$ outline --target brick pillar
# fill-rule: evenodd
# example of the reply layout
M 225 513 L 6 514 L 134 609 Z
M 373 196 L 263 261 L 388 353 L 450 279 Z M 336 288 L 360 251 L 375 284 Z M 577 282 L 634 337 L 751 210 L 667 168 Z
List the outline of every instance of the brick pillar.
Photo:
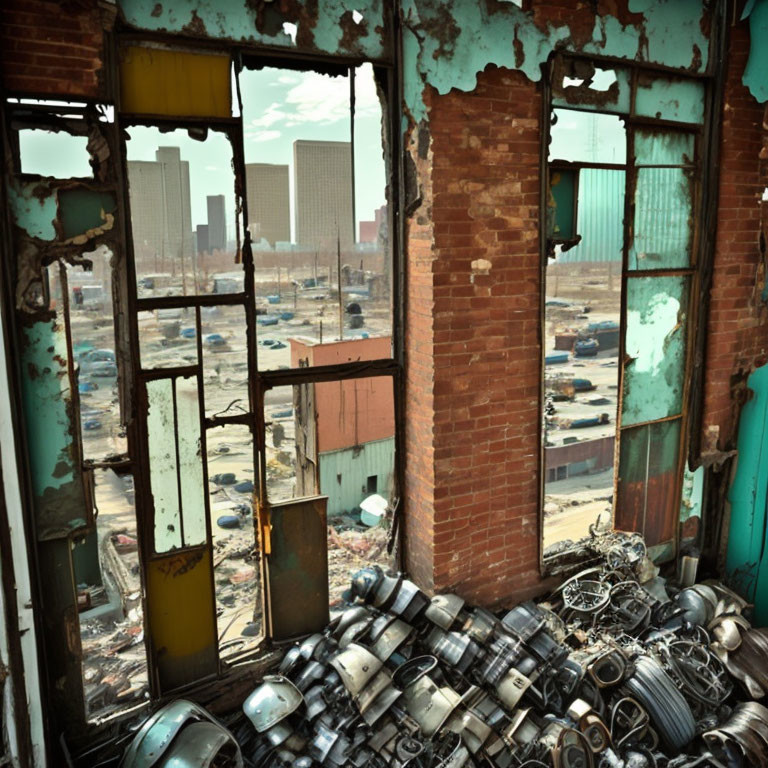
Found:
M 761 197 L 768 183 L 767 160 L 760 160 L 764 134 L 763 126 L 764 106 L 757 103 L 741 81 L 749 51 L 749 36 L 747 24 L 741 23 L 731 29 L 720 148 L 720 181 L 716 247 L 708 324 L 702 451 L 714 456 L 735 446 L 740 394 L 748 374 L 754 367 L 765 363 L 768 346 L 768 307 L 760 300 L 766 277 L 759 243 L 762 221 L 766 220 L 765 202 L 761 203 Z
M 470 93 L 454 91 L 442 96 L 428 90 L 430 150 L 426 158 L 415 155 L 423 200 L 410 222 L 408 254 L 407 375 L 408 570 L 424 586 L 437 591 L 451 590 L 487 606 L 523 594 L 538 586 L 538 439 L 540 376 L 539 312 L 540 290 L 539 235 L 540 94 L 537 86 L 518 72 L 490 67 L 478 76 L 478 87 Z

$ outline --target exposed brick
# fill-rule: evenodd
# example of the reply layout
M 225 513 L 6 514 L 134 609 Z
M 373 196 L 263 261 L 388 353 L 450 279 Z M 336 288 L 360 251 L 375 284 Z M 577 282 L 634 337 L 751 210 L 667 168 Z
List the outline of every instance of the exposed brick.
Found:
M 434 303 L 431 317 L 417 313 L 413 289 L 409 288 L 408 333 L 429 333 L 428 363 L 417 368 L 409 351 L 407 377 L 407 417 L 429 425 L 431 466 L 427 477 L 419 477 L 411 461 L 423 459 L 424 449 L 410 423 L 407 430 L 408 491 L 421 491 L 415 509 L 409 497 L 409 518 L 423 517 L 428 526 L 417 528 L 409 538 L 409 568 L 427 588 L 453 590 L 474 601 L 492 605 L 508 598 L 511 591 L 536 588 L 539 581 L 536 524 L 538 500 L 537 468 L 539 361 L 539 287 L 538 218 L 540 130 L 540 96 L 538 88 L 520 73 L 490 67 L 478 76 L 478 87 L 471 93 L 453 91 L 442 97 L 428 90 L 432 156 L 419 166 L 425 206 L 431 206 L 431 255 L 428 294 Z M 472 275 L 472 260 L 483 258 L 492 263 L 488 275 Z M 424 540 L 425 529 L 432 530 L 432 540 Z M 520 518 L 531 521 L 525 532 Z M 428 552 L 427 566 L 419 559 Z
M 4 88 L 7 93 L 51 98 L 62 97 L 109 101 L 112 95 L 106 93 L 101 75 L 104 58 L 104 31 L 113 25 L 115 12 L 105 4 L 64 4 L 50 0 L 4 0 L 0 17 L 0 68 Z
M 732 376 L 739 383 L 757 365 L 764 363 L 768 346 L 768 310 L 759 299 L 765 277 L 761 272 L 760 231 L 766 220 L 765 203 L 760 203 L 763 190 L 768 186 L 768 167 L 757 159 L 766 136 L 762 128 L 764 109 L 751 96 L 741 81 L 749 50 L 749 38 L 747 24 L 732 26 L 722 124 L 718 226 L 710 304 L 702 429 L 703 452 L 717 455 L 734 447 L 739 404 L 738 392 L 732 391 Z

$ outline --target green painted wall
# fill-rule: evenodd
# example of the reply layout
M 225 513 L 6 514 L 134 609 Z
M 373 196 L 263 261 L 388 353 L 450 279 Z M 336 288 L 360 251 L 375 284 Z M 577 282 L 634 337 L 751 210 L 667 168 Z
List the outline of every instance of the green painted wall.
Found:
M 377 492 L 391 502 L 391 495 L 394 473 L 394 438 L 363 443 L 358 449 L 351 448 L 319 454 L 319 465 L 320 493 L 328 496 L 328 518 L 350 512 L 369 494 L 365 490 L 368 476 L 377 475 L 378 481 Z
M 737 467 L 728 498 L 731 506 L 730 525 L 726 563 L 726 570 L 730 584 L 747 599 L 755 603 L 755 615 L 758 626 L 768 626 L 768 559 L 764 554 L 768 538 L 766 527 L 768 514 L 768 364 L 751 373 L 747 384 L 752 396 L 743 407 L 739 423 Z

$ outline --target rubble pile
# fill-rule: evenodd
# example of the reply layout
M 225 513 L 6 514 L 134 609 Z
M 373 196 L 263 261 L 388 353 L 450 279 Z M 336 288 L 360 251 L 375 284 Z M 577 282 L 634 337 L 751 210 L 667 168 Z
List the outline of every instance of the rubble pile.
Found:
M 667 585 L 647 558 L 643 540 L 636 535 L 608 534 L 583 543 L 585 568 L 570 576 L 542 603 L 525 602 L 498 614 L 468 604 L 456 594 L 429 597 L 401 575 L 388 575 L 376 566 L 358 572 L 346 596 L 349 607 L 320 632 L 290 647 L 278 668 L 243 703 L 243 714 L 228 732 L 205 713 L 190 709 L 186 717 L 176 715 L 163 743 L 170 748 L 155 765 L 171 765 L 171 751 L 188 746 L 184 735 L 192 725 L 213 735 L 219 756 L 201 764 L 278 768 L 411 766 L 415 768 L 542 768 L 678 768 L 768 765 L 768 709 L 751 699 L 762 698 L 768 688 L 768 632 L 749 626 L 746 602 L 718 583 L 709 582 L 678 590 Z M 145 725 L 130 747 L 137 754 L 137 742 L 153 729 Z M 135 766 L 127 752 L 123 768 Z M 163 709 L 152 720 L 163 719 Z

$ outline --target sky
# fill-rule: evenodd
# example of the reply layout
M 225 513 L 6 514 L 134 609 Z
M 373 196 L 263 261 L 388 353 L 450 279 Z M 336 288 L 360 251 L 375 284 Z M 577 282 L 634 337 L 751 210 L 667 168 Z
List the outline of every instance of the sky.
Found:
M 242 98 L 245 162 L 288 164 L 293 199 L 293 143 L 296 139 L 339 141 L 350 141 L 349 80 L 345 77 L 333 77 L 316 73 L 267 68 L 257 71 L 244 70 L 239 78 Z M 205 142 L 192 139 L 183 131 L 160 133 L 157 129 L 137 126 L 129 129 L 128 160 L 154 160 L 157 146 L 179 146 L 182 159 L 189 161 L 193 227 L 207 221 L 206 196 L 224 194 L 227 208 L 228 236 L 233 239 L 234 206 L 231 146 L 223 135 L 210 132 Z M 371 65 L 363 65 L 356 72 L 355 161 L 356 221 L 373 219 L 375 209 L 385 203 L 385 171 L 381 141 L 381 110 L 376 93 Z

